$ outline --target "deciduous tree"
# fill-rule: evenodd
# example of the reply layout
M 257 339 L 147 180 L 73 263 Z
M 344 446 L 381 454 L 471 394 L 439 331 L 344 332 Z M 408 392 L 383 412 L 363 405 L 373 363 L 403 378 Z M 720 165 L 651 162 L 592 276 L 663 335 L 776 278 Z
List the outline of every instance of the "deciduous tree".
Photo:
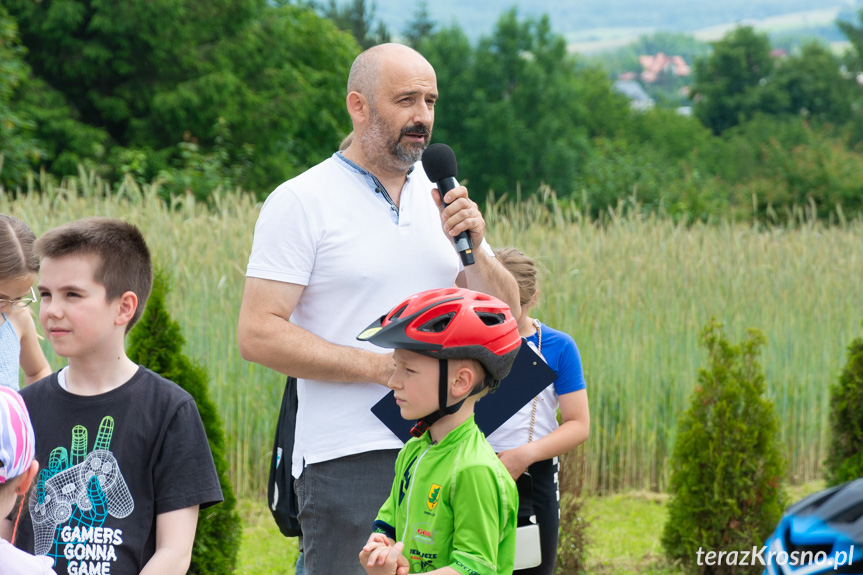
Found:
M 127 158 L 135 158 L 135 173 L 145 180 L 183 160 L 181 142 L 192 142 L 206 155 L 227 127 L 233 138 L 224 146 L 226 172 L 240 173 L 232 165 L 251 156 L 254 160 L 239 185 L 267 193 L 275 185 L 329 155 L 347 130 L 347 116 L 342 110 L 347 70 L 358 49 L 352 39 L 309 7 L 290 4 L 276 5 L 260 0 L 133 0 L 118 2 L 8 0 L 4 3 L 18 20 L 32 72 L 45 83 L 41 99 L 58 100 L 52 110 L 66 109 L 67 116 L 100 132 L 88 134 L 88 144 L 99 143 L 101 158 L 121 167 Z M 74 140 L 48 128 L 41 134 L 54 162 L 47 167 L 60 174 L 74 173 L 82 154 L 69 146 Z M 49 117 L 36 122 L 47 125 Z
M 788 95 L 778 88 L 773 77 L 774 67 L 769 40 L 766 34 L 757 33 L 752 27 L 744 26 L 735 29 L 713 45 L 713 54 L 705 59 L 697 60 L 694 69 L 694 81 L 691 94 L 695 102 L 694 113 L 702 122 L 716 134 L 720 134 L 729 128 L 749 120 L 759 112 L 774 113 L 778 110 L 788 110 Z
M 481 38 L 476 48 L 471 51 L 464 33 L 450 26 L 421 43 L 421 49 L 438 71 L 439 100 L 436 110 L 434 140 L 449 142 L 457 153 L 461 173 L 469 179 L 475 197 L 482 199 L 490 188 L 498 194 L 508 192 L 513 195 L 518 187 L 531 194 L 544 182 L 563 196 L 573 193 L 575 177 L 586 152 L 591 137 L 611 133 L 621 127 L 629 112 L 625 98 L 612 92 L 605 72 L 595 68 L 582 67 L 567 53 L 565 39 L 552 32 L 548 16 L 537 19 L 521 19 L 513 8 L 501 16 L 491 36 Z
M 778 88 L 787 94 L 788 102 L 788 113 L 801 116 L 818 124 L 844 125 L 851 121 L 853 114 L 852 106 L 855 99 L 860 99 L 860 90 L 853 78 L 847 78 L 842 72 L 841 61 L 829 49 L 814 41 L 805 43 L 800 54 L 790 56 L 776 64 L 775 80 Z
M 17 26 L 4 7 L 0 4 L 0 183 L 11 187 L 22 181 L 25 173 L 44 154 L 33 136 L 33 123 L 12 108 L 12 100 L 29 77 L 29 68 L 24 60 L 24 48 L 19 44 Z

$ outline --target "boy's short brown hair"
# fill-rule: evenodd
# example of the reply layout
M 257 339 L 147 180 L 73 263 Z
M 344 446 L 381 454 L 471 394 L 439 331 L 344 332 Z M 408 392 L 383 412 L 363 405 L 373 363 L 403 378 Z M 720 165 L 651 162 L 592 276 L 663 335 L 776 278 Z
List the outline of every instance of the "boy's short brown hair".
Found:
M 135 293 L 138 299 L 138 305 L 126 329 L 127 334 L 141 316 L 152 288 L 153 274 L 149 249 L 142 234 L 136 226 L 122 220 L 104 217 L 89 217 L 63 225 L 48 231 L 37 239 L 35 249 L 39 258 L 58 258 L 71 255 L 89 255 L 97 258 L 93 279 L 105 288 L 108 301 L 112 301 L 128 291 Z

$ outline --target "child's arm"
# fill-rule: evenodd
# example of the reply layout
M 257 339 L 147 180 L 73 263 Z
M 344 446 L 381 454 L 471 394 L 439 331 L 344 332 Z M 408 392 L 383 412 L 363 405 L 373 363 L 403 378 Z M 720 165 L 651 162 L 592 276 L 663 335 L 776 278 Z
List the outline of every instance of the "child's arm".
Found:
M 524 444 L 516 448 L 500 452 L 499 457 L 513 478 L 517 479 L 528 467 L 534 463 L 567 453 L 585 441 L 588 437 L 590 420 L 587 393 L 585 389 L 559 395 L 560 410 L 562 422 L 560 426 L 548 435 L 536 441 Z
M 34 322 L 29 309 L 14 310 L 10 316 L 12 323 L 20 337 L 20 365 L 25 375 L 25 386 L 50 375 L 52 371 L 39 344 Z
M 199 506 L 198 505 L 174 511 L 158 514 L 156 518 L 156 549 L 155 553 L 143 568 L 140 575 L 185 575 L 190 565 L 197 523 Z

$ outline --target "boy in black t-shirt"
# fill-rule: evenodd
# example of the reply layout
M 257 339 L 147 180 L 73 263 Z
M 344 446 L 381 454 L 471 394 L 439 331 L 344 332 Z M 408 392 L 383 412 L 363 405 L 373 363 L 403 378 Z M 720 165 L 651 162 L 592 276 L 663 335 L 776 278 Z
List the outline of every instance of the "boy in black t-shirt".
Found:
M 125 222 L 106 218 L 87 218 L 53 229 L 38 239 L 35 247 L 42 260 L 39 285 L 41 326 L 57 354 L 68 359 L 68 367 L 22 390 L 37 437 L 37 459 L 44 463 L 21 521 L 18 546 L 28 552 L 53 557 L 57 574 L 99 573 L 157 575 L 184 574 L 189 568 L 199 509 L 222 501 L 222 494 L 212 456 L 194 399 L 177 385 L 132 362 L 125 353 L 124 337 L 141 315 L 152 286 L 152 269 L 148 247 L 138 228 Z

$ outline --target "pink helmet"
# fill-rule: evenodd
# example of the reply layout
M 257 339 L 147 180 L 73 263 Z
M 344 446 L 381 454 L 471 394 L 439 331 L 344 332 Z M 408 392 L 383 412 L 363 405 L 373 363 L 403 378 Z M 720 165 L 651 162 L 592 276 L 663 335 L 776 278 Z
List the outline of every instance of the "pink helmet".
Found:
M 0 484 L 3 484 L 27 471 L 35 457 L 35 436 L 26 406 L 20 395 L 9 387 L 0 386 Z

